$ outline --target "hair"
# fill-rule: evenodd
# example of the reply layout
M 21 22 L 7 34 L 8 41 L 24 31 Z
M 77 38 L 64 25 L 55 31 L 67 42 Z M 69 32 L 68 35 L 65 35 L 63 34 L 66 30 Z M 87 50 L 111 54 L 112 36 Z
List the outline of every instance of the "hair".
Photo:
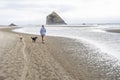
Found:
M 41 26 L 44 27 L 44 25 Z

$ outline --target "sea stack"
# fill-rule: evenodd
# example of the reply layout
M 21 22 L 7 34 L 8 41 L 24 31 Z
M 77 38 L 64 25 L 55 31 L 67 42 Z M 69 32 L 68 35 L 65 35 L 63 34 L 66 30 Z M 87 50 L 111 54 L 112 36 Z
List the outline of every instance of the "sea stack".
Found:
M 46 17 L 46 24 L 49 25 L 66 25 L 65 21 L 55 12 L 54 11 Z
M 8 26 L 17 26 L 13 23 L 12 23 Z

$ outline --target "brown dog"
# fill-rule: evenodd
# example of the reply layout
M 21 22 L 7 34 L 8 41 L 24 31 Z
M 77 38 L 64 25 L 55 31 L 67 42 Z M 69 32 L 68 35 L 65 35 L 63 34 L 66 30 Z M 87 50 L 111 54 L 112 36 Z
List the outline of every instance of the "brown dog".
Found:
M 21 42 L 23 38 L 20 34 L 19 39 L 20 37 L 20 42 Z

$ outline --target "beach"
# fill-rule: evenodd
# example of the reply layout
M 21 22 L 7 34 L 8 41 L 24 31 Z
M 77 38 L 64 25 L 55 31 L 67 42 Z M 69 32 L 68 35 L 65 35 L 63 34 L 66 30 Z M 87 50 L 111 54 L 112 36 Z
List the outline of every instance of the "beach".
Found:
M 13 32 L 12 33 L 11 28 L 0 28 L 0 54 L 0 80 L 119 80 L 120 78 L 120 65 L 118 60 L 116 59 L 114 59 L 110 56 L 106 54 L 99 54 L 101 53 L 97 51 L 92 53 L 88 53 L 93 51 L 93 49 L 91 49 L 86 46 L 82 43 L 79 43 L 74 39 L 65 38 L 61 37 L 57 37 L 47 36 L 46 39 L 45 44 L 42 44 L 41 41 L 41 37 L 38 35 L 26 34 Z M 33 36 L 37 36 L 38 38 L 36 42 L 32 42 L 31 37 Z M 23 40 L 21 42 L 20 40 L 20 36 L 22 36 Z

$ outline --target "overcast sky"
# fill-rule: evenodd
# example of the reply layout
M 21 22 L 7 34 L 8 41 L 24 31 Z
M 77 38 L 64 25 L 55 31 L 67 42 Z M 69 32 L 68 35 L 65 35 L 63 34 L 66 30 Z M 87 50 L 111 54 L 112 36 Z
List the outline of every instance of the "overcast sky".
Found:
M 19 24 L 45 24 L 46 22 L 46 16 L 50 14 L 53 10 L 54 11 L 60 15 L 65 21 L 66 23 L 71 24 L 88 23 L 100 23 L 104 22 L 109 23 L 119 23 L 120 21 L 120 0 L 0 0 L 0 24 L 8 24 L 12 23 Z

